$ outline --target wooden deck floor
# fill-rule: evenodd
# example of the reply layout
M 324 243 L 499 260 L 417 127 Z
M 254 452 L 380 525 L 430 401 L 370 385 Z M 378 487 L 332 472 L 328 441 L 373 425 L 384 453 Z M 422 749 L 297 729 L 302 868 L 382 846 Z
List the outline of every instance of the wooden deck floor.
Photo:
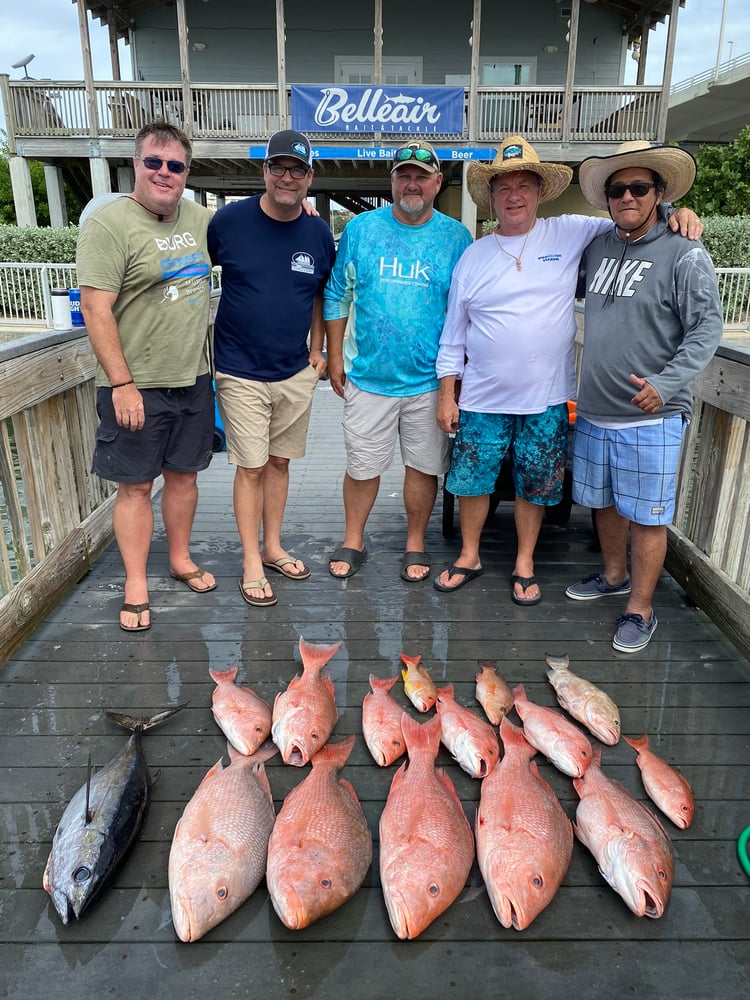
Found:
M 0 731 L 2 878 L 0 885 L 0 995 L 18 1000 L 71 997 L 230 998 L 439 998 L 647 998 L 651 1000 L 744 1000 L 750 993 L 750 883 L 737 862 L 736 837 L 750 821 L 750 668 L 666 575 L 655 598 L 660 625 L 647 651 L 631 656 L 614 653 L 609 642 L 618 602 L 573 603 L 563 597 L 564 585 L 598 565 L 587 512 L 575 509 L 568 528 L 544 527 L 536 563 L 545 598 L 535 609 L 516 608 L 508 597 L 514 534 L 510 506 L 502 504 L 486 534 L 483 577 L 455 595 L 441 595 L 430 585 L 405 585 L 397 575 L 404 534 L 399 469 L 386 476 L 368 531 L 369 563 L 345 584 L 330 577 L 325 564 L 342 535 L 340 402 L 323 382 L 317 392 L 307 458 L 294 464 L 284 540 L 315 572 L 301 584 L 277 578 L 278 606 L 249 610 L 238 597 L 239 553 L 231 505 L 231 471 L 221 455 L 203 477 L 193 553 L 220 579 L 217 591 L 201 598 L 169 579 L 161 525 L 150 562 L 153 629 L 128 637 L 115 626 L 123 581 L 119 556 L 112 546 L 6 666 L 0 678 Z M 653 746 L 689 778 L 697 798 L 696 819 L 687 832 L 671 827 L 677 858 L 674 890 L 665 916 L 657 921 L 636 918 L 604 883 L 587 851 L 577 842 L 568 876 L 551 906 L 523 933 L 502 929 L 492 911 L 476 867 L 461 898 L 415 942 L 398 942 L 389 927 L 375 864 L 364 887 L 346 906 L 303 932 L 289 932 L 276 919 L 263 885 L 241 909 L 197 944 L 181 945 L 171 926 L 166 871 L 173 826 L 204 773 L 223 754 L 224 742 L 211 717 L 209 668 L 241 664 L 240 677 L 270 701 L 296 673 L 298 636 L 311 641 L 343 641 L 330 665 L 340 712 L 337 735 L 361 731 L 361 705 L 370 672 L 385 676 L 397 671 L 399 652 L 420 653 L 436 680 L 454 682 L 459 700 L 472 706 L 476 659 L 496 659 L 509 682 L 523 682 L 533 700 L 556 704 L 545 676 L 544 652 L 568 652 L 573 669 L 606 688 L 621 708 L 625 734 L 650 733 Z M 103 716 L 105 709 L 149 713 L 185 701 L 190 707 L 143 740 L 150 767 L 161 771 L 141 841 L 102 902 L 79 923 L 63 928 L 40 884 L 52 834 L 67 801 L 84 780 L 87 754 L 100 766 L 118 751 L 124 738 Z M 358 791 L 374 834 L 394 769 L 377 769 L 360 739 L 345 772 Z M 632 750 L 625 744 L 603 749 L 604 770 L 644 797 Z M 277 758 L 267 766 L 277 803 L 307 771 L 284 766 Z M 444 761 L 472 821 L 480 787 L 445 756 Z M 443 539 L 437 508 L 428 544 L 438 565 L 456 553 L 456 542 Z M 541 761 L 540 766 L 572 817 L 576 799 L 569 780 Z

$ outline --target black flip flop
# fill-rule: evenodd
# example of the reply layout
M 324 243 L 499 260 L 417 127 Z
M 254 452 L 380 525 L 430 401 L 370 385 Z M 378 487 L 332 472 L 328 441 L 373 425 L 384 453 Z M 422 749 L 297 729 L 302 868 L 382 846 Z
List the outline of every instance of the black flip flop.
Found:
M 459 575 L 463 578 L 457 584 L 450 586 L 440 583 L 439 578 L 434 580 L 433 585 L 435 589 L 441 592 L 450 593 L 459 590 L 472 580 L 482 575 L 483 571 L 482 567 L 474 569 L 453 565 L 447 568 L 449 576 Z
M 367 551 L 365 547 L 362 551 L 351 548 L 342 546 L 337 549 L 329 559 L 329 572 L 335 579 L 347 579 L 357 573 L 367 559 Z M 331 563 L 340 561 L 346 562 L 351 566 L 348 572 L 341 574 L 334 573 L 331 568 Z
M 408 583 L 417 583 L 425 580 L 430 576 L 431 558 L 426 552 L 412 551 L 404 552 L 401 561 L 401 579 Z M 428 566 L 427 572 L 422 577 L 412 577 L 407 572 L 407 567 L 414 566 Z
M 542 598 L 541 592 L 537 597 L 531 598 L 520 598 L 516 596 L 514 585 L 519 583 L 525 595 L 527 588 L 538 583 L 535 576 L 529 577 L 524 577 L 514 574 L 511 577 L 511 596 L 514 603 L 521 606 L 532 606 L 538 604 Z

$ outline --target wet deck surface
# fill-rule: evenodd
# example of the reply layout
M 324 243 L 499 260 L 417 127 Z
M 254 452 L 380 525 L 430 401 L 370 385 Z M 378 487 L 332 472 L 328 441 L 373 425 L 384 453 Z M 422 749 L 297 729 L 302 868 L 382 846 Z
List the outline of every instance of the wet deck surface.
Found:
M 0 836 L 4 860 L 0 884 L 0 995 L 11 998 L 204 997 L 328 998 L 509 997 L 531 1000 L 630 996 L 658 1000 L 739 1000 L 750 995 L 750 881 L 737 863 L 736 837 L 750 822 L 750 666 L 665 575 L 655 601 L 660 624 L 649 648 L 637 655 L 616 654 L 609 644 L 618 601 L 575 603 L 564 599 L 564 586 L 598 567 L 587 511 L 576 509 L 567 528 L 544 526 L 536 559 L 545 600 L 533 609 L 516 608 L 508 595 L 514 543 L 511 507 L 501 503 L 482 546 L 485 575 L 452 596 L 401 582 L 397 574 L 404 535 L 400 470 L 386 476 L 368 530 L 369 561 L 357 576 L 343 584 L 327 574 L 327 556 L 341 541 L 343 524 L 340 402 L 323 382 L 317 392 L 307 457 L 293 465 L 284 542 L 314 568 L 311 580 L 297 583 L 273 576 L 280 603 L 269 609 L 247 609 L 238 593 L 240 557 L 231 504 L 232 471 L 221 455 L 203 476 L 193 555 L 219 578 L 219 589 L 201 598 L 170 579 L 160 523 L 149 566 L 154 628 L 130 637 L 116 627 L 122 580 L 120 557 L 112 546 L 7 665 L 0 678 Z M 394 770 L 377 768 L 360 738 L 344 772 L 359 794 L 376 840 L 376 862 L 360 892 L 339 911 L 302 932 L 286 931 L 271 908 L 264 883 L 244 906 L 201 941 L 186 946 L 177 940 L 170 919 L 166 861 L 176 820 L 206 771 L 223 753 L 225 740 L 212 720 L 210 667 L 241 666 L 240 679 L 271 701 L 297 671 L 299 635 L 310 641 L 344 643 L 330 664 L 340 716 L 335 734 L 361 733 L 361 706 L 371 672 L 384 677 L 397 671 L 400 651 L 419 654 L 437 682 L 454 682 L 459 701 L 472 707 L 477 659 L 495 659 L 509 683 L 524 683 L 532 700 L 556 705 L 545 675 L 545 652 L 568 652 L 573 669 L 606 689 L 620 706 L 625 734 L 649 733 L 653 747 L 690 779 L 697 799 L 696 819 L 686 832 L 669 825 L 677 856 L 674 890 L 661 920 L 637 919 L 600 877 L 588 852 L 577 842 L 569 872 L 553 902 L 524 933 L 503 929 L 494 916 L 476 866 L 460 899 L 416 941 L 398 942 L 390 928 L 377 875 L 377 824 Z M 87 756 L 101 766 L 122 747 L 124 734 L 104 718 L 104 709 L 148 714 L 185 701 L 189 707 L 143 739 L 151 771 L 161 770 L 143 834 L 109 893 L 79 922 L 64 928 L 40 885 L 52 835 L 65 805 L 84 780 Z M 603 768 L 641 798 L 646 797 L 629 746 L 604 747 Z M 286 767 L 277 758 L 266 765 L 277 806 L 308 770 Z M 480 786 L 440 753 L 472 822 Z M 438 568 L 457 553 L 457 541 L 442 538 L 439 502 L 427 542 Z M 576 799 L 570 781 L 541 760 L 539 767 L 573 817 Z

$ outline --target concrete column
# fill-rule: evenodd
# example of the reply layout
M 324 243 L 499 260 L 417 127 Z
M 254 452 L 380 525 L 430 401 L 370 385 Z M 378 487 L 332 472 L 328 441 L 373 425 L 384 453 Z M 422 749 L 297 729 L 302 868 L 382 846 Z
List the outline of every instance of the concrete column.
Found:
M 50 220 L 50 226 L 54 228 L 65 228 L 68 224 L 67 211 L 65 201 L 63 176 L 61 168 L 53 165 L 45 165 L 44 170 Z
M 473 200 L 469 194 L 466 182 L 466 173 L 469 165 L 466 161 L 462 166 L 461 214 L 461 222 L 466 226 L 473 238 L 476 238 L 477 220 L 477 207 Z
M 117 166 L 117 190 L 121 193 L 132 193 L 134 189 L 134 171 L 132 166 Z
M 108 161 L 102 157 L 93 157 L 89 159 L 90 173 L 92 181 L 92 195 L 94 197 L 111 192 L 111 185 L 109 167 Z
M 226 199 L 225 195 L 220 195 L 216 194 L 216 207 L 217 211 L 222 208 L 226 206 Z
M 330 196 L 327 192 L 321 192 L 315 194 L 315 204 L 320 216 L 330 227 L 331 221 Z
M 206 207 L 207 203 L 206 190 L 202 188 L 193 189 L 194 199 L 196 203 Z
M 9 159 L 9 167 L 16 217 L 16 222 L 19 227 L 37 227 L 37 219 L 29 163 L 25 158 L 12 155 Z

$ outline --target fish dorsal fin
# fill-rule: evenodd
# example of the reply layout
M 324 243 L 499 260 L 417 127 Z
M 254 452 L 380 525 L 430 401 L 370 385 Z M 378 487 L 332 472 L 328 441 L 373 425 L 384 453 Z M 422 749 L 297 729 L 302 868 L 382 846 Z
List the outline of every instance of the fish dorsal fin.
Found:
M 86 784 L 85 807 L 84 821 L 87 826 L 91 821 L 92 817 L 90 811 L 90 794 L 92 771 L 91 754 L 88 755 L 87 778 Z

